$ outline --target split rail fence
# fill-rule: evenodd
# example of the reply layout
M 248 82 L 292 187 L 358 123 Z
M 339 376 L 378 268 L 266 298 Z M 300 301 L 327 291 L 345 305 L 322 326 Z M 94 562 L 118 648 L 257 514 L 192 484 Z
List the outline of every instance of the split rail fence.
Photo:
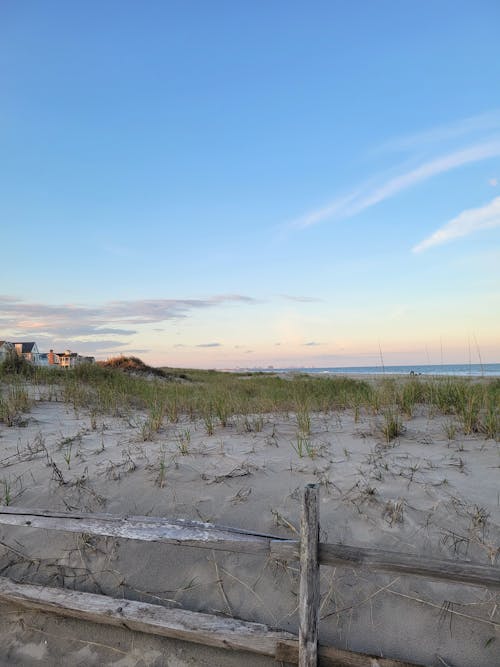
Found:
M 70 590 L 15 583 L 6 577 L 0 577 L 0 601 L 12 603 L 28 609 L 50 612 L 60 615 L 225 649 L 240 650 L 273 657 L 277 661 L 297 664 L 301 667 L 375 667 L 417 667 L 413 664 L 335 648 L 318 643 L 319 593 L 319 565 L 361 567 L 375 571 L 390 572 L 500 589 L 500 567 L 450 560 L 437 559 L 376 549 L 324 543 L 319 542 L 319 488 L 317 484 L 308 484 L 304 489 L 300 539 L 290 539 L 198 522 L 147 517 L 123 517 L 107 514 L 64 513 L 36 509 L 0 507 L 0 524 L 113 537 L 251 554 L 262 554 L 281 561 L 300 560 L 299 607 L 299 635 L 271 629 L 265 625 L 215 615 L 168 608 L 157 605 Z

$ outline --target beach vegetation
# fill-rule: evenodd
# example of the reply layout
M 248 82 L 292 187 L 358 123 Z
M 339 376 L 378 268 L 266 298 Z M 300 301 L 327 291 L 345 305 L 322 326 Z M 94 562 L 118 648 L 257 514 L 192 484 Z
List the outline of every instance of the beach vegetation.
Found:
M 150 424 L 152 433 L 155 433 L 159 432 L 162 426 L 167 410 L 167 404 L 163 401 L 155 397 L 151 402 L 149 406 L 149 413 L 148 420 Z
M 178 446 L 179 452 L 183 455 L 187 455 L 189 452 L 189 448 L 191 441 L 191 433 L 189 429 L 183 429 L 181 432 L 177 433 L 176 438 Z
M 159 455 L 157 463 L 157 473 L 155 479 L 155 485 L 160 488 L 164 488 L 166 481 L 167 468 L 166 457 L 166 450 L 164 446 L 162 446 Z
M 247 433 L 256 432 L 261 432 L 264 427 L 264 419 L 262 415 L 251 417 L 246 415 L 242 423 L 242 430 Z
M 6 426 L 10 427 L 22 424 L 23 414 L 29 411 L 32 403 L 30 399 L 26 388 L 20 384 L 14 383 L 3 390 L 0 386 L 0 422 L 3 422 Z
M 307 406 L 303 405 L 299 410 L 296 415 L 296 419 L 298 428 L 301 434 L 306 436 L 311 434 L 311 418 Z
M 443 428 L 443 430 L 448 440 L 454 440 L 456 436 L 457 432 L 457 425 L 454 419 L 449 419 L 444 423 Z
M 310 439 L 304 435 L 300 433 L 298 433 L 294 442 L 291 443 L 293 449 L 301 459 L 302 457 L 307 456 L 312 459 L 316 458 L 317 454 L 317 448 L 312 444 Z
M 459 408 L 459 414 L 462 424 L 464 434 L 467 435 L 479 432 L 480 403 L 478 394 L 475 392 L 464 396 L 464 399 Z
M 426 388 L 424 383 L 420 380 L 412 377 L 407 381 L 398 385 L 395 391 L 396 402 L 399 408 L 408 419 L 412 419 L 416 405 L 424 403 L 426 400 Z
M 311 432 L 312 414 L 333 414 L 350 409 L 356 422 L 364 411 L 384 419 L 384 436 L 389 442 L 401 433 L 402 418 L 411 419 L 417 410 L 442 415 L 456 422 L 464 434 L 485 433 L 490 438 L 498 438 L 500 401 L 500 380 L 483 378 L 433 377 L 392 377 L 361 379 L 339 376 L 316 376 L 297 373 L 283 374 L 215 371 L 163 368 L 160 373 L 154 373 L 137 359 L 120 357 L 105 364 L 83 364 L 72 369 L 50 369 L 30 366 L 29 383 L 36 388 L 41 401 L 49 388 L 51 397 L 72 405 L 76 412 L 84 411 L 89 415 L 91 427 L 95 431 L 99 415 L 110 415 L 134 422 L 137 411 L 147 411 L 147 417 L 143 427 L 143 439 L 149 440 L 162 428 L 165 418 L 174 424 L 186 419 L 193 421 L 201 418 L 208 436 L 214 434 L 216 424 L 224 428 L 245 417 L 244 428 L 257 432 L 263 427 L 262 415 L 295 415 L 298 433 L 307 438 Z M 3 390 L 0 396 L 0 421 L 11 425 L 30 407 L 24 374 L 25 361 L 12 360 L 11 366 L 2 364 L 0 379 Z
M 390 443 L 403 433 L 403 424 L 400 415 L 395 411 L 391 409 L 387 409 L 383 415 L 383 420 L 381 428 L 384 437 L 387 443 Z
M 6 506 L 10 505 L 12 501 L 11 482 L 6 478 L 1 479 L 1 483 L 3 487 L 3 493 L 2 504 Z
M 71 466 L 72 450 L 72 442 L 70 442 L 63 453 L 63 456 L 65 461 L 67 465 L 68 470 L 69 470 Z
M 490 398 L 480 422 L 480 430 L 485 434 L 488 439 L 492 439 L 498 441 L 500 440 L 500 408 L 499 403 Z
M 0 364 L 0 379 L 2 379 L 10 376 L 14 376 L 28 378 L 32 377 L 34 373 L 35 367 L 25 359 L 23 355 L 19 355 L 14 351 L 9 351 L 6 355 L 4 360 Z
M 206 409 L 203 413 L 203 419 L 207 435 L 210 436 L 214 435 L 215 428 L 214 419 L 213 415 L 210 409 Z

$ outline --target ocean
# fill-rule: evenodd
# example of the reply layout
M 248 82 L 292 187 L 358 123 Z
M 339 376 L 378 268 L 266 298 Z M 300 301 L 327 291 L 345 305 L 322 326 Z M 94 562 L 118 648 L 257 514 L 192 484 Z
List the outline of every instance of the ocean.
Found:
M 282 368 L 253 368 L 247 370 L 275 373 L 296 373 L 342 375 L 368 374 L 373 375 L 409 375 L 413 374 L 431 376 L 500 377 L 500 363 L 486 363 L 484 364 L 456 364 L 422 365 L 370 366 L 348 367 L 320 367 L 310 368 L 306 367 Z

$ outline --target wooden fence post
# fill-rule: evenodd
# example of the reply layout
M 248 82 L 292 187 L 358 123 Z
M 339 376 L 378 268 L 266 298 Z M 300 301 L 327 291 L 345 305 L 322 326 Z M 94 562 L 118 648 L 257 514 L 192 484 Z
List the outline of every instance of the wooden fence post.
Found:
M 299 614 L 299 667 L 317 667 L 319 599 L 319 567 L 318 552 L 319 530 L 319 484 L 307 484 L 304 492 L 301 522 L 300 559 Z

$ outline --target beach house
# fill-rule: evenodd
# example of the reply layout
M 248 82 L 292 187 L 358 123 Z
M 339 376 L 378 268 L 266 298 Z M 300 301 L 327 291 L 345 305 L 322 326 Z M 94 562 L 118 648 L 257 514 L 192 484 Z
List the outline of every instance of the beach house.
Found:
M 58 358 L 59 368 L 72 368 L 80 364 L 85 363 L 94 363 L 95 361 L 94 357 L 83 356 L 79 354 L 68 349 L 62 352 L 55 354 L 55 357 Z
M 37 364 L 40 353 L 36 342 L 14 342 L 13 344 L 16 352 L 19 356 L 23 356 L 26 360 L 34 364 Z
M 0 341 L 0 363 L 7 359 L 9 354 L 16 354 L 34 365 L 55 368 L 72 368 L 83 363 L 95 363 L 95 358 L 92 356 L 83 356 L 68 349 L 63 352 L 55 353 L 51 348 L 49 352 L 40 352 L 36 342 L 16 342 Z

